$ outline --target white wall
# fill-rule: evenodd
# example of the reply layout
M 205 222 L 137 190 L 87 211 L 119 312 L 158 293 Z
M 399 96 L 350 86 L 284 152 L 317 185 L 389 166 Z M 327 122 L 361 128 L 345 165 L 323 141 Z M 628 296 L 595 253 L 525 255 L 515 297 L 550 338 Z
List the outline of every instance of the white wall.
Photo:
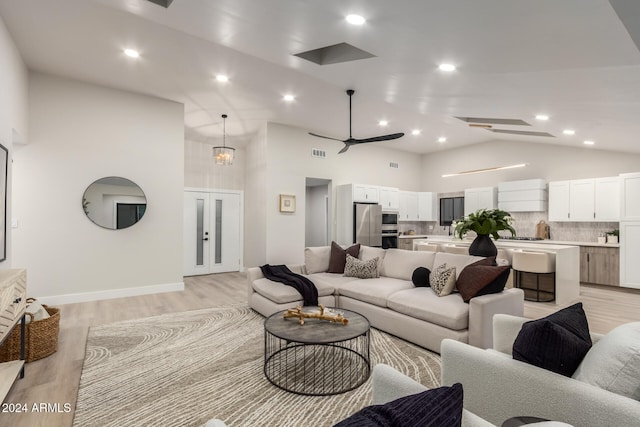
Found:
M 6 260 L 0 263 L 0 268 L 10 268 L 15 265 L 12 259 L 12 238 L 10 229 L 12 205 L 12 166 L 11 157 L 13 153 L 13 144 L 19 142 L 26 142 L 28 138 L 28 131 L 27 127 L 28 121 L 27 107 L 28 103 L 28 75 L 26 67 L 16 47 L 1 18 L 0 19 L 0 133 L 0 143 L 9 150 L 7 194 L 7 213 Z M 0 235 L 4 233 L 0 224 Z
M 326 179 L 332 180 L 332 189 L 331 199 L 335 201 L 335 186 L 353 182 L 396 187 L 406 190 L 419 190 L 421 186 L 420 179 L 421 159 L 419 155 L 387 149 L 394 143 L 379 144 L 351 147 L 348 152 L 338 155 L 337 152 L 342 148 L 342 144 L 309 136 L 306 130 L 269 122 L 267 126 L 267 166 L 266 185 L 257 185 L 263 191 L 266 204 L 266 246 L 264 258 L 251 258 L 252 265 L 247 261 L 247 266 L 258 265 L 265 262 L 274 263 L 303 263 L 303 252 L 305 245 L 305 200 L 306 177 Z M 295 213 L 280 213 L 278 208 L 279 194 L 292 194 L 297 196 L 297 209 Z M 327 159 L 311 158 L 311 148 L 325 149 L 327 153 Z M 251 182 L 248 177 L 246 199 L 253 198 L 255 189 L 250 190 L 248 186 L 259 183 Z M 335 225 L 335 203 L 332 204 L 331 223 Z M 395 169 L 388 167 L 391 161 L 399 163 L 399 168 Z M 253 237 L 247 232 L 247 245 Z M 248 171 L 251 166 L 247 163 Z M 247 212 L 251 211 L 247 205 Z
M 214 144 L 185 140 L 184 152 L 185 183 L 185 187 L 214 189 L 237 190 L 244 190 L 245 170 L 245 160 L 246 154 L 244 149 L 236 147 L 233 165 L 216 165 L 214 162 L 212 148 Z
M 161 290 L 182 288 L 182 230 L 184 174 L 184 117 L 182 104 L 31 72 L 29 76 L 29 144 L 16 149 L 14 155 L 14 218 L 19 221 L 19 227 L 13 230 L 14 246 L 14 265 L 27 267 L 29 295 L 60 302 L 78 301 Z M 147 198 L 147 210 L 142 220 L 134 226 L 121 230 L 109 230 L 96 226 L 84 214 L 81 202 L 86 187 L 100 177 L 119 176 L 132 180 L 142 188 Z
M 494 141 L 426 155 L 422 158 L 421 189 L 425 191 L 448 192 L 458 191 L 468 188 L 487 186 L 497 186 L 498 182 L 536 178 L 544 178 L 547 182 L 559 180 L 614 176 L 626 172 L 640 171 L 640 155 L 607 151 L 590 148 L 561 146 L 539 143 L 528 143 L 508 141 Z M 440 175 L 447 173 L 516 164 L 527 163 L 526 167 L 522 168 L 444 178 Z
M 267 129 L 266 124 L 254 137 L 246 147 L 245 170 L 245 206 L 244 229 L 245 233 L 244 254 L 244 266 L 257 266 L 265 263 L 266 257 L 267 225 L 266 205 L 267 173 Z

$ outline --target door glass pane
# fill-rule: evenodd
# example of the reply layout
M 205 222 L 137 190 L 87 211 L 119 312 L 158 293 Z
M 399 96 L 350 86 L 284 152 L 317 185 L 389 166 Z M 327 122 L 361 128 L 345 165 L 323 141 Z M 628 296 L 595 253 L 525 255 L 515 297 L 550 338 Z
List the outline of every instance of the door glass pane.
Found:
M 197 199 L 196 202 L 196 243 L 196 265 L 200 266 L 204 265 L 204 246 L 204 231 L 203 227 L 204 219 L 204 199 Z
M 215 207 L 215 264 L 219 264 L 222 263 L 222 255 L 221 251 L 222 241 L 222 200 L 216 200 Z

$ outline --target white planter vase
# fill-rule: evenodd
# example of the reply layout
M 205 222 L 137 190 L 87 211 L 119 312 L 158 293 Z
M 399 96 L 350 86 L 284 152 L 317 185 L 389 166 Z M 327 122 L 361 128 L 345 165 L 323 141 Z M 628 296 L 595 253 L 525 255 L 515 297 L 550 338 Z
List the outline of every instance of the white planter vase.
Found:
M 617 244 L 618 242 L 618 236 L 612 235 L 608 235 L 607 238 L 607 243 L 613 244 Z

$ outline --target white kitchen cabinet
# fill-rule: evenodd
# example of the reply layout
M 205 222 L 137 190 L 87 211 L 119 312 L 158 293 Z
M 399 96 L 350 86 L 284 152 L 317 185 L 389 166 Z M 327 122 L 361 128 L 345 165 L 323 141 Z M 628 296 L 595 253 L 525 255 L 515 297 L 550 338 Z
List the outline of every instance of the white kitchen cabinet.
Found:
M 640 221 L 625 221 L 620 223 L 620 287 L 640 288 L 640 264 L 638 260 L 640 256 Z
M 437 194 L 432 192 L 419 192 L 418 195 L 418 221 L 437 221 Z
M 437 221 L 437 211 L 436 207 L 437 201 L 437 194 L 430 192 L 422 192 L 400 191 L 399 196 L 399 212 L 398 221 Z
M 475 188 L 465 189 L 464 210 L 464 215 L 466 216 L 480 209 L 497 209 L 497 187 L 482 187 L 480 188 Z
M 379 187 L 379 204 L 381 204 L 383 210 L 399 210 L 399 195 L 400 191 L 396 188 L 384 187 Z
M 620 221 L 640 221 L 640 173 L 628 173 L 619 175 L 620 183 Z
M 549 221 L 563 221 L 582 222 L 605 221 L 616 222 L 620 220 L 620 186 L 618 177 L 606 177 L 604 178 L 584 179 L 565 181 L 558 181 L 549 183 Z
M 570 196 L 569 200 L 570 208 L 570 221 L 593 221 L 595 218 L 595 179 L 582 179 L 580 180 L 572 180 L 570 183 Z
M 548 221 L 570 221 L 570 206 L 569 202 L 570 198 L 570 181 L 556 181 L 554 182 L 550 182 L 548 192 L 549 196 Z
M 595 221 L 607 221 L 616 222 L 620 220 L 620 177 L 608 177 L 606 178 L 596 178 L 595 183 Z
M 379 203 L 379 187 L 377 186 L 358 184 L 351 184 L 353 187 L 353 201 L 360 203 Z
M 401 191 L 399 195 L 399 212 L 398 221 L 418 221 L 418 192 Z

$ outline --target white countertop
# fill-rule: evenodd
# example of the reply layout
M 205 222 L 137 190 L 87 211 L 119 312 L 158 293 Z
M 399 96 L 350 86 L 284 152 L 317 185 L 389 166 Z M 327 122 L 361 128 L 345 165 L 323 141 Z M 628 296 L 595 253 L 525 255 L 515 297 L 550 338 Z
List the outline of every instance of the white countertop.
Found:
M 545 240 L 520 240 L 500 239 L 495 243 L 524 243 L 529 244 L 552 245 L 586 246 L 595 247 L 600 247 L 619 248 L 620 244 L 608 244 L 610 243 L 601 244 L 597 242 L 575 241 Z M 459 239 L 452 236 L 440 235 L 416 235 L 412 236 L 399 236 L 399 238 L 424 238 L 428 240 L 436 242 L 469 243 L 473 241 L 473 239 Z
M 427 238 L 430 236 L 428 235 L 417 235 L 419 234 L 411 235 L 406 235 L 402 234 L 404 235 L 399 235 L 398 238 L 402 239 L 406 239 L 423 238 Z

